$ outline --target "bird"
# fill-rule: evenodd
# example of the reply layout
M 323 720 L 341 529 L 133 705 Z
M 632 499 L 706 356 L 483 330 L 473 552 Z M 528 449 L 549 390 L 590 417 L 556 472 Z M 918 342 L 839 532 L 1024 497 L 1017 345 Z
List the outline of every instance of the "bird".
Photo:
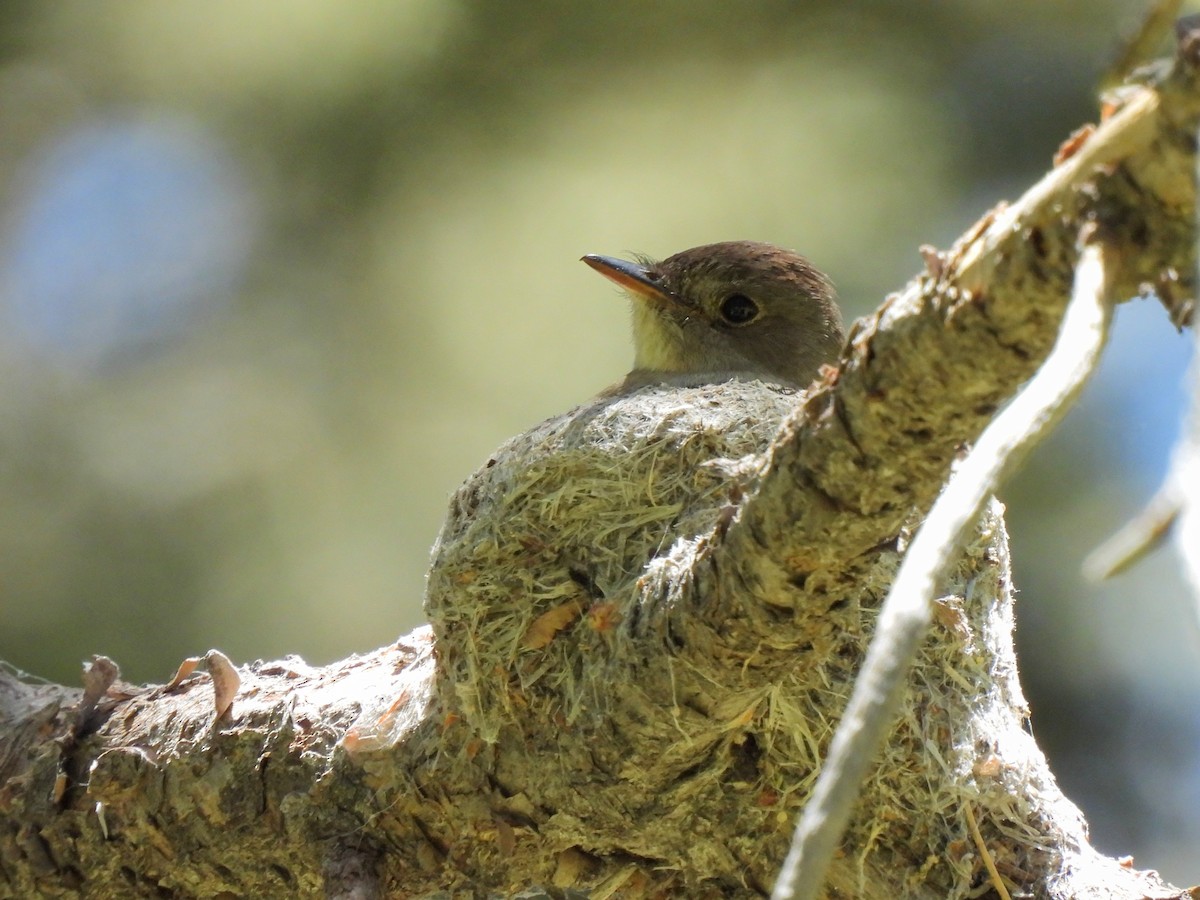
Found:
M 823 366 L 836 361 L 844 341 L 842 318 L 831 280 L 800 254 L 766 243 L 742 240 L 707 244 L 685 250 L 659 261 L 640 255 L 632 261 L 595 254 L 583 255 L 582 261 L 627 291 L 632 296 L 633 368 L 624 379 L 600 394 L 618 397 L 651 385 L 692 386 L 736 380 L 757 380 L 796 389 L 808 387 Z

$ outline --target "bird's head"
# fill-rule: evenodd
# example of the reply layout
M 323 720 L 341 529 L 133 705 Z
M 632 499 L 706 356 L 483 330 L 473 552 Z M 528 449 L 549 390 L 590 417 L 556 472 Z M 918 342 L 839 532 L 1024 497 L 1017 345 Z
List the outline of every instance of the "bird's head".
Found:
M 658 262 L 643 257 L 633 262 L 598 255 L 583 256 L 585 262 L 630 292 L 633 298 L 634 369 L 626 383 L 635 386 L 659 380 L 722 380 L 740 375 L 802 387 L 812 382 L 822 364 L 835 361 L 843 340 L 842 321 L 830 280 L 804 258 L 795 253 L 762 242 L 736 241 L 706 245 L 683 251 Z

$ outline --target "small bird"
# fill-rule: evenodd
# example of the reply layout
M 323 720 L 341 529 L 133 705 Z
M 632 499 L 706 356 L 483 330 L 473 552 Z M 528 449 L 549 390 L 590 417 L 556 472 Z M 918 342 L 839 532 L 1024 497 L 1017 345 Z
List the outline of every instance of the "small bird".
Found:
M 598 255 L 585 255 L 581 260 L 630 292 L 633 299 L 634 369 L 604 395 L 620 395 L 650 384 L 693 385 L 740 379 L 755 379 L 797 388 L 806 387 L 817 375 L 821 365 L 835 361 L 844 339 L 841 316 L 830 280 L 799 254 L 765 243 L 734 240 L 687 249 L 659 262 L 643 257 L 634 262 Z

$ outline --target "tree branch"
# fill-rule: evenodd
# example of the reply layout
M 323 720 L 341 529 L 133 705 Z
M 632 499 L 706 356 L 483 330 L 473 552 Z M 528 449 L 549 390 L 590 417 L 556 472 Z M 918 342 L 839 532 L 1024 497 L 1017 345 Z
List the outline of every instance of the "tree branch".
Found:
M 848 705 L 832 741 L 819 778 L 797 826 L 793 841 L 772 895 L 773 900 L 810 900 L 819 896 L 830 862 L 849 820 L 862 783 L 900 704 L 904 681 L 932 619 L 936 590 L 944 581 L 992 493 L 1015 471 L 1031 449 L 1050 433 L 1071 406 L 1097 366 L 1108 335 L 1112 309 L 1102 245 L 1092 244 L 1085 249 L 1076 274 L 1074 290 L 1055 348 L 1034 377 L 988 427 L 952 477 L 914 538 L 882 607 L 877 629 Z

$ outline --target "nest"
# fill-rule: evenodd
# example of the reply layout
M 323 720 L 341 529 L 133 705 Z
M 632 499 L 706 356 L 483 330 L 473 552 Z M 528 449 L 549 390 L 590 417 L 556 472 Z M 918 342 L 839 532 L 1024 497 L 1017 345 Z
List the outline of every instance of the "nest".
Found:
M 728 526 L 769 465 L 769 447 L 782 421 L 798 407 L 797 393 L 752 381 L 707 386 L 655 388 L 578 407 L 504 444 L 457 492 L 434 550 L 426 604 L 437 638 L 441 697 L 468 732 L 467 754 L 496 744 L 540 759 L 538 777 L 509 773 L 515 790 L 538 792 L 561 813 L 537 824 L 563 846 L 656 859 L 658 871 L 675 867 L 689 879 L 764 888 L 810 789 L 871 637 L 877 607 L 887 590 L 906 536 L 806 585 L 809 594 L 786 599 L 789 633 L 805 636 L 792 667 L 765 678 L 749 658 L 715 640 L 713 669 L 697 674 L 696 664 L 656 666 L 659 647 L 636 640 L 629 621 L 666 582 L 684 593 L 717 532 Z M 1084 844 L 1082 820 L 1056 787 L 1030 735 L 1012 647 L 1012 599 L 1002 513 L 997 503 L 984 519 L 940 602 L 934 631 L 910 678 L 904 709 L 869 784 L 830 884 L 848 896 L 873 897 L 872 884 L 895 884 L 898 871 L 914 896 L 969 897 L 986 891 L 986 874 L 969 823 L 977 819 L 1001 873 L 1017 886 L 1045 867 L 1050 847 Z M 639 802 L 708 822 L 711 840 L 671 821 L 630 827 Z M 587 776 L 595 803 L 567 814 L 579 768 L 602 770 Z M 605 756 L 613 730 L 629 743 Z M 591 728 L 582 751 L 568 739 Z
M 736 383 L 688 388 L 648 388 L 626 398 L 593 402 L 546 421 L 501 446 L 456 492 L 434 548 L 426 604 L 464 710 L 483 739 L 494 741 L 498 724 L 491 717 L 511 715 L 505 688 L 496 684 L 495 672 L 517 670 L 521 689 L 528 690 L 554 666 L 521 666 L 521 655 L 540 650 L 586 615 L 601 629 L 607 605 L 626 603 L 649 566 L 708 533 L 762 467 L 763 451 L 784 416 L 796 405 L 796 392 L 759 383 Z M 569 698 L 588 693 L 583 684 L 565 688 L 564 708 L 575 715 L 582 704 Z

